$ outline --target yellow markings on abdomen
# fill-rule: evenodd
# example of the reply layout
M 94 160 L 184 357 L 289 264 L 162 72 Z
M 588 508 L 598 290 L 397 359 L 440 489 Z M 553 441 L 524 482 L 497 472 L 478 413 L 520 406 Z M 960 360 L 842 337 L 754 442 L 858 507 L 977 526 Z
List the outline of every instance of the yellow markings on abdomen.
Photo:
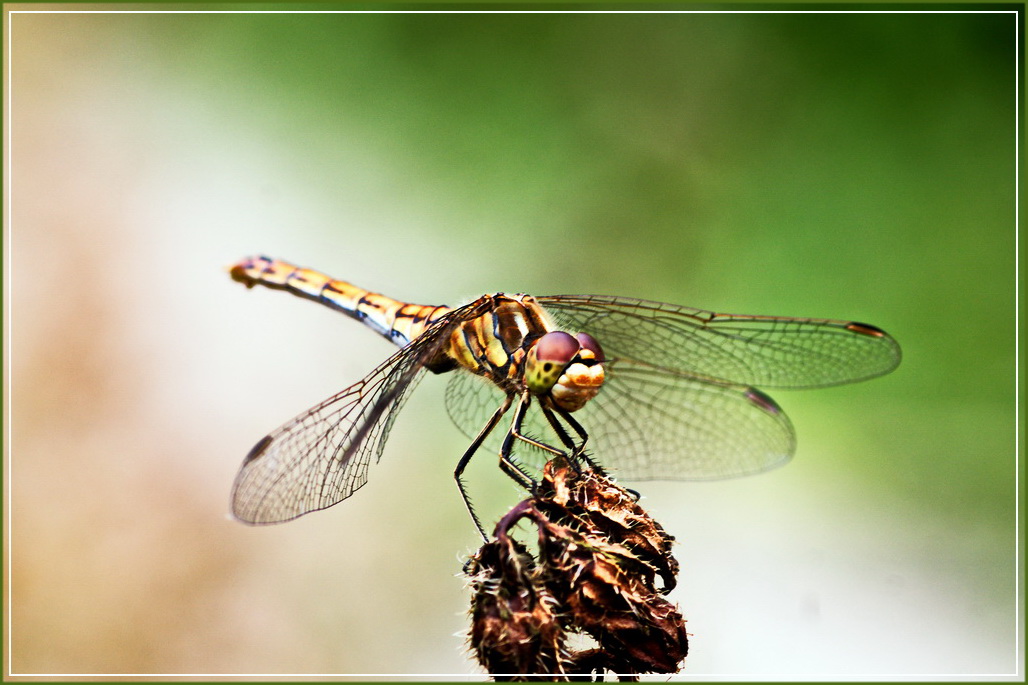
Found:
M 320 302 L 363 322 L 387 338 L 402 346 L 414 339 L 448 311 L 449 307 L 408 304 L 356 286 L 348 282 L 332 278 L 321 272 L 262 256 L 244 260 L 230 268 L 231 277 L 249 287 L 257 285 L 286 290 L 296 295 Z
M 553 325 L 545 311 L 532 296 L 496 294 L 484 296 L 480 300 L 482 314 L 459 322 L 453 328 L 446 345 L 436 358 L 425 363 L 435 372 L 450 370 L 455 363 L 476 374 L 488 377 L 504 389 L 520 388 L 529 339 L 533 340 L 553 329 Z M 322 303 L 361 321 L 398 345 L 405 346 L 451 311 L 450 307 L 411 304 L 360 288 L 348 282 L 331 278 L 323 273 L 266 257 L 255 257 L 240 262 L 229 269 L 232 278 L 250 287 L 257 285 L 283 290 Z M 574 387 L 572 394 L 583 391 Z

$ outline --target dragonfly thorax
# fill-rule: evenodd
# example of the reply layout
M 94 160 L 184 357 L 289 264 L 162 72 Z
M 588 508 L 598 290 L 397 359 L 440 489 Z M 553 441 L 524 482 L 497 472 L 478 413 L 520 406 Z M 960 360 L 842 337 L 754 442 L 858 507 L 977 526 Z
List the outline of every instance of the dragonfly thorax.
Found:
M 488 378 L 508 394 L 520 394 L 527 389 L 533 395 L 550 397 L 557 406 L 568 411 L 577 411 L 597 394 L 604 378 L 602 349 L 590 335 L 580 333 L 577 337 L 565 332 L 556 330 L 548 315 L 532 296 L 496 294 L 482 297 L 485 313 L 457 324 L 450 336 L 447 356 L 469 371 Z

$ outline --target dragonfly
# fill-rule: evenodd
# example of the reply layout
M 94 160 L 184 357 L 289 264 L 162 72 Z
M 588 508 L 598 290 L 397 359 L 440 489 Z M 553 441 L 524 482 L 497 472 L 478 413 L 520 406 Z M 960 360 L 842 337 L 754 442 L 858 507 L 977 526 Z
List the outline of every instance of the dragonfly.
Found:
M 387 438 L 407 397 L 425 373 L 451 374 L 444 396 L 449 418 L 472 440 L 453 470 L 457 486 L 478 531 L 487 538 L 461 477 L 473 454 L 486 448 L 498 456 L 500 468 L 520 485 L 531 490 L 538 463 L 559 456 L 627 481 L 720 479 L 759 473 L 785 464 L 796 450 L 795 430 L 782 408 L 760 388 L 809 389 L 861 381 L 890 373 L 902 359 L 899 344 L 881 328 L 855 321 L 730 314 L 620 296 L 489 294 L 457 307 L 412 304 L 378 294 L 318 272 L 264 256 L 243 259 L 228 270 L 232 278 L 250 288 L 260 285 L 318 302 L 366 324 L 400 348 L 364 378 L 302 413 L 259 440 L 245 457 L 232 489 L 232 514 L 250 525 L 283 522 L 342 502 L 366 483 L 370 466 L 381 459 Z

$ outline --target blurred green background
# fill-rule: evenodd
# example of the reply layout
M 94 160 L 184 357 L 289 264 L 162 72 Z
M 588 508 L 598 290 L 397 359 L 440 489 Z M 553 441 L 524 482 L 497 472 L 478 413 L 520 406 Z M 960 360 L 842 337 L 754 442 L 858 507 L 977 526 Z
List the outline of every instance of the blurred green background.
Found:
M 8 673 L 477 674 L 463 649 L 467 595 L 458 572 L 476 539 L 452 482 L 452 469 L 466 443 L 444 414 L 441 379 L 428 379 L 410 401 L 368 486 L 340 506 L 282 526 L 252 529 L 226 518 L 229 487 L 244 454 L 269 429 L 363 376 L 392 351 L 387 343 L 348 319 L 282 294 L 247 290 L 229 280 L 224 268 L 248 255 L 265 252 L 410 301 L 456 304 L 488 291 L 621 294 L 732 312 L 856 319 L 886 328 L 903 344 L 905 359 L 895 374 L 863 385 L 775 395 L 796 424 L 800 449 L 788 467 L 758 477 L 702 484 L 644 484 L 644 504 L 676 537 L 683 570 L 675 593 L 692 635 L 686 675 L 796 677 L 1011 674 L 1018 666 L 1015 527 L 1015 16 L 1011 14 L 57 14 L 9 14 L 9 196 L 5 271 L 8 360 L 7 467 L 10 643 L 4 645 Z M 487 517 L 495 518 L 520 496 L 487 456 L 472 464 L 471 488 Z

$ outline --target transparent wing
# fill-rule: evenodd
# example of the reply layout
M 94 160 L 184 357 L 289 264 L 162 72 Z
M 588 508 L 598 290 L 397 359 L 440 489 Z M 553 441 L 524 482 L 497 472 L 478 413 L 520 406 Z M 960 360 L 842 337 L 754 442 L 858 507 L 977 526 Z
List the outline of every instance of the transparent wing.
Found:
M 380 459 L 389 432 L 409 391 L 416 385 L 428 362 L 445 343 L 453 322 L 479 313 L 480 303 L 476 302 L 451 312 L 437 324 L 393 355 L 363 379 L 293 419 L 262 439 L 246 457 L 232 488 L 232 512 L 239 519 L 256 525 L 286 521 L 310 512 L 331 506 L 348 497 L 365 483 L 372 458 Z
M 761 472 L 788 462 L 795 449 L 795 434 L 787 417 L 772 399 L 753 388 L 689 375 L 624 359 L 606 364 L 606 380 L 598 395 L 574 415 L 589 434 L 587 452 L 615 476 L 629 480 L 700 480 L 732 477 Z M 501 390 L 485 380 L 463 373 L 454 375 L 447 386 L 446 405 L 451 418 L 467 437 L 474 437 L 504 397 Z M 525 434 L 560 448 L 559 440 L 535 403 L 526 415 Z M 516 451 L 519 463 L 538 469 L 549 455 L 521 444 Z M 497 430 L 485 441 L 485 448 L 496 454 L 506 430 Z
M 448 381 L 445 396 L 445 404 L 450 418 L 466 437 L 473 440 L 505 399 L 505 394 L 497 385 L 487 379 L 459 369 Z M 537 403 L 533 402 L 522 425 L 522 434 L 560 448 L 560 441 L 538 408 Z M 540 470 L 551 454 L 519 441 L 514 444 L 513 457 L 517 463 L 530 469 Z M 511 418 L 490 433 L 479 449 L 479 454 L 498 456 L 503 440 L 509 429 Z
M 606 380 L 598 395 L 574 416 L 589 433 L 587 450 L 616 476 L 629 480 L 701 480 L 733 477 L 761 472 L 785 464 L 795 451 L 795 435 L 792 425 L 782 410 L 770 397 L 751 387 L 700 378 L 626 360 L 608 363 Z
M 587 332 L 598 340 L 608 358 L 634 361 L 683 373 L 728 381 L 736 384 L 788 388 L 812 388 L 859 381 L 888 373 L 900 363 L 900 346 L 887 333 L 870 325 L 847 321 L 723 314 L 670 304 L 610 296 L 562 295 L 537 297 L 559 327 L 572 332 Z

